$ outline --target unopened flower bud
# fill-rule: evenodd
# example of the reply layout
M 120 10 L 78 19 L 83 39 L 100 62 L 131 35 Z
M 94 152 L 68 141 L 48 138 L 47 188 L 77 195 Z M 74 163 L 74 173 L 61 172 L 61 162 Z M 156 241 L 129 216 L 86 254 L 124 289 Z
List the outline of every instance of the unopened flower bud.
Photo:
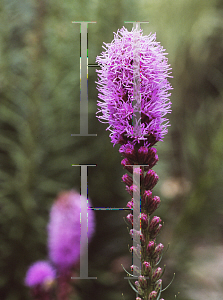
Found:
M 134 191 L 134 196 L 135 194 L 138 199 L 140 197 L 140 193 L 139 189 L 137 185 L 133 185 L 129 186 L 127 184 L 126 188 L 127 192 L 133 197 L 133 193 Z
M 151 279 L 152 279 L 153 282 L 156 282 L 159 278 L 160 280 L 160 278 L 162 275 L 162 270 L 159 266 L 154 272 Z
M 149 170 L 150 169 L 157 163 L 158 159 L 158 155 L 156 154 L 157 152 L 156 148 L 149 148 L 145 146 L 141 146 L 138 151 L 138 157 L 139 163 L 144 164 L 148 164 L 148 167 L 145 167 L 145 170 Z
M 150 203 L 152 200 L 152 191 L 148 190 L 146 190 L 143 195 L 142 200 L 142 207 L 145 207 L 147 210 L 150 205 Z
M 162 227 L 162 224 L 159 224 L 157 228 L 153 231 L 150 233 L 150 238 L 152 239 L 156 238 L 156 237 L 159 233 Z
M 156 216 L 154 216 L 151 221 L 149 225 L 149 232 L 151 232 L 155 231 L 157 227 L 158 227 L 161 222 L 161 218 Z
M 143 291 L 140 285 L 139 281 L 135 281 L 135 285 L 137 290 L 140 295 L 144 294 L 143 293 Z
M 143 289 L 147 289 L 147 281 L 143 275 L 140 275 L 138 278 L 139 283 L 141 288 Z
M 144 182 L 146 189 L 151 190 L 152 190 L 157 183 L 159 178 L 155 171 L 151 170 L 149 170 L 146 174 L 144 181 Z
M 154 257 L 159 257 L 159 256 L 162 252 L 164 248 L 164 245 L 161 243 L 159 243 L 155 248 Z
M 148 164 L 146 163 L 147 159 L 149 150 L 148 147 L 144 146 L 141 146 L 138 150 L 138 159 L 140 164 Z
M 140 236 L 141 245 L 144 246 L 146 242 L 145 236 L 142 234 Z
M 148 225 L 148 218 L 146 214 L 144 213 L 142 213 L 141 216 L 141 223 L 142 229 L 147 229 Z
M 128 202 L 126 206 L 127 207 L 132 209 L 133 207 L 133 200 L 132 200 Z
M 126 158 L 133 162 L 136 161 L 137 161 L 137 154 L 134 148 L 135 147 L 131 148 L 130 146 L 125 147 L 127 146 L 124 145 L 120 147 L 119 152 Z
M 147 246 L 146 252 L 147 250 L 147 255 L 150 257 L 152 257 L 155 249 L 155 245 L 154 241 L 150 241 Z
M 140 202 L 134 201 L 133 197 L 132 200 L 127 203 L 126 207 L 127 207 L 133 210 L 134 208 L 134 213 L 135 211 L 138 216 L 140 213 Z
M 144 261 L 143 264 L 143 270 L 146 276 L 150 276 L 151 274 L 151 269 L 152 271 L 150 263 L 146 261 Z
M 156 196 L 154 196 L 148 204 L 148 208 L 147 209 L 149 214 L 151 215 L 159 206 L 161 201 L 160 202 L 160 197 Z
M 136 300 L 143 300 L 139 297 L 137 297 Z
M 149 295 L 149 296 L 148 300 L 155 300 L 157 296 L 157 292 L 156 291 L 152 291 Z
M 121 161 L 121 165 L 132 174 L 133 174 L 133 167 L 131 165 L 130 161 L 126 158 L 125 158 Z
M 162 287 L 162 281 L 160 278 L 155 284 L 155 291 L 158 292 L 159 292 L 159 291 Z
M 122 177 L 123 182 L 128 186 L 130 187 L 132 185 L 133 181 L 132 177 L 127 174 L 124 174 Z
M 132 225 L 133 225 L 133 215 L 132 214 L 128 214 L 126 217 L 127 221 Z
M 149 164 L 150 168 L 154 168 L 152 167 L 157 163 L 159 159 L 157 153 L 157 149 L 155 148 L 150 148 L 149 151 L 148 159 L 146 163 Z

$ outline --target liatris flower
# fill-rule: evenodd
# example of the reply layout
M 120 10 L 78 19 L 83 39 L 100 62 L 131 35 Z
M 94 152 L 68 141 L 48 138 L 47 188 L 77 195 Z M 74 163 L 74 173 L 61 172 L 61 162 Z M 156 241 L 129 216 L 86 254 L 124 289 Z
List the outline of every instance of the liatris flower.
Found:
M 124 28 L 119 30 L 110 44 L 105 44 L 104 51 L 96 60 L 101 67 L 98 71 L 98 83 L 99 98 L 98 105 L 99 121 L 109 123 L 107 130 L 111 131 L 110 137 L 113 144 L 121 144 L 119 151 L 124 157 L 121 163 L 130 174 L 123 175 L 122 179 L 126 186 L 128 193 L 132 196 L 132 200 L 128 202 L 127 207 L 134 210 L 134 214 L 128 214 L 127 220 L 134 228 L 129 231 L 133 241 L 137 245 L 130 248 L 131 253 L 137 257 L 141 259 L 142 270 L 134 264 L 130 267 L 134 277 L 138 276 L 134 289 L 140 296 L 135 299 L 152 300 L 160 299 L 162 288 L 162 276 L 165 268 L 156 267 L 162 258 L 163 247 L 161 243 L 157 245 L 155 240 L 162 227 L 162 220 L 156 216 L 150 217 L 160 205 L 160 198 L 152 195 L 152 190 L 158 181 L 159 177 L 152 169 L 158 161 L 157 149 L 151 147 L 162 140 L 167 131 L 168 121 L 164 116 L 170 112 L 171 101 L 167 98 L 171 95 L 167 92 L 172 88 L 168 80 L 170 76 L 170 65 L 168 65 L 164 50 L 155 39 L 155 33 L 143 37 L 142 30 L 134 29 L 130 32 Z M 133 118 L 140 111 L 140 119 L 133 123 Z M 133 130 L 135 125 L 140 127 L 140 131 Z M 135 221 L 137 217 L 140 222 L 140 227 Z M 136 182 L 136 178 L 140 178 L 140 182 Z M 141 167 L 135 167 L 131 165 L 140 165 Z
M 29 287 L 30 287 L 33 299 L 40 300 L 47 300 L 51 299 L 51 291 L 54 285 L 56 278 L 56 272 L 49 262 L 45 261 L 38 261 L 30 266 L 26 274 L 25 281 L 25 285 Z
M 140 143 L 140 141 L 145 140 L 144 145 L 150 146 L 163 139 L 163 137 L 167 132 L 168 121 L 164 116 L 170 112 L 170 107 L 171 103 L 168 98 L 170 95 L 167 90 L 173 89 L 167 79 L 170 75 L 170 67 L 167 62 L 163 47 L 156 41 L 156 34 L 151 34 L 143 37 L 142 30 L 134 29 L 130 32 L 124 27 L 115 34 L 114 39 L 110 44 L 105 44 L 105 51 L 101 53 L 101 56 L 97 56 L 96 60 L 101 67 L 101 70 L 97 70 L 98 74 L 97 88 L 99 92 L 98 98 L 103 101 L 98 101 L 99 108 L 98 113 L 102 113 L 98 117 L 101 122 L 109 123 L 107 130 L 111 131 L 110 138 L 114 145 L 119 143 L 126 144 L 128 140 L 132 144 Z M 139 58 L 140 70 L 141 117 L 141 132 L 142 136 L 133 136 L 133 127 L 132 123 L 133 115 L 133 106 L 132 106 L 134 87 L 133 86 L 133 70 L 134 50 L 137 45 L 140 54 Z
M 48 240 L 49 256 L 51 260 L 56 266 L 60 270 L 69 270 L 73 267 L 75 263 L 79 261 L 80 253 L 80 237 L 81 233 L 80 224 L 80 209 L 81 205 L 80 194 L 73 190 L 60 193 L 52 207 L 50 214 L 50 218 L 48 226 Z M 88 239 L 90 240 L 94 232 L 95 223 L 94 214 L 93 210 L 88 210 Z M 91 206 L 89 198 L 88 200 L 89 206 Z
M 25 279 L 25 282 L 26 286 L 30 287 L 34 287 L 35 286 L 40 285 L 46 289 L 51 286 L 56 277 L 56 273 L 54 268 L 51 266 L 49 262 L 45 261 L 39 261 L 30 266 L 30 267 L 27 272 Z

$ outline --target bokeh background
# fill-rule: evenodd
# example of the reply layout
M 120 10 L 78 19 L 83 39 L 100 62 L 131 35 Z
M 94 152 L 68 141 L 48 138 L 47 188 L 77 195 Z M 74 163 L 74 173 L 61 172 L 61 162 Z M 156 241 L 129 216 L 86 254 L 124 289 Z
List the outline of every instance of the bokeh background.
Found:
M 79 133 L 80 67 L 79 63 L 80 39 L 80 26 L 70 21 L 97 21 L 97 24 L 89 24 L 89 63 L 95 63 L 95 58 L 102 50 L 102 42 L 111 42 L 114 33 L 124 25 L 124 21 L 138 20 L 151 22 L 141 25 L 145 35 L 156 31 L 158 39 L 166 50 L 173 70 L 172 113 L 169 117 L 171 124 L 168 135 L 158 144 L 159 162 L 155 170 L 161 178 L 153 193 L 161 197 L 162 204 L 157 213 L 164 221 L 164 227 L 157 241 L 170 246 L 160 265 L 166 264 L 164 287 L 171 281 L 174 271 L 177 275 L 171 287 L 163 293 L 163 298 L 185 300 L 223 300 L 223 216 L 222 195 L 223 161 L 222 157 L 223 137 L 223 0 L 111 0 L 71 0 L 8 0 L 0 2 L 0 186 L 0 213 L 0 300 L 30 300 L 29 292 L 23 283 L 28 266 L 35 261 L 47 258 L 47 238 L 46 227 L 49 217 L 49 210 L 58 192 L 73 188 L 80 190 L 80 171 L 70 164 L 97 164 L 97 167 L 90 167 L 88 175 L 88 192 L 94 207 L 124 207 L 130 199 L 121 180 L 124 171 L 120 164 L 121 158 L 116 145 L 113 149 L 105 124 L 99 123 L 95 116 L 97 96 L 95 68 L 89 68 L 89 133 L 97 133 L 97 137 L 71 137 L 71 133 Z M 75 292 L 73 299 L 80 300 L 94 299 L 121 300 L 123 292 L 126 300 L 134 300 L 135 296 L 127 281 L 121 263 L 129 270 L 131 258 L 128 248 L 132 242 L 123 219 L 127 212 L 121 211 L 96 211 L 96 233 L 89 247 L 89 276 L 97 276 L 99 280 L 82 280 L 74 282 Z M 131 24 L 125 25 L 131 31 Z

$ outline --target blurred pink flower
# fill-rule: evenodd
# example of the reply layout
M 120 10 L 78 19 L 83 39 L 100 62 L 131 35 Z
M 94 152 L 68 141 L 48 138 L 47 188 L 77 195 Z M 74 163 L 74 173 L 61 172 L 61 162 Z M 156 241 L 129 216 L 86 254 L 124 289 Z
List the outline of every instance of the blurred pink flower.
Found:
M 49 262 L 45 261 L 39 261 L 37 262 L 36 262 L 30 266 L 26 274 L 25 281 L 26 286 L 30 287 L 34 287 L 38 285 L 41 285 L 42 287 L 46 287 L 51 285 L 56 277 L 56 273 L 52 266 L 51 266 Z
M 73 190 L 69 191 L 65 191 L 60 193 L 57 198 L 51 209 L 50 218 L 47 229 L 48 229 L 48 241 L 49 257 L 51 261 L 55 264 L 57 268 L 61 270 L 70 269 L 79 261 L 80 255 L 80 239 L 81 235 L 80 218 L 80 209 L 81 205 L 80 194 Z M 90 241 L 95 229 L 95 222 L 94 211 L 88 209 L 88 240 Z M 92 204 L 88 198 L 88 208 Z

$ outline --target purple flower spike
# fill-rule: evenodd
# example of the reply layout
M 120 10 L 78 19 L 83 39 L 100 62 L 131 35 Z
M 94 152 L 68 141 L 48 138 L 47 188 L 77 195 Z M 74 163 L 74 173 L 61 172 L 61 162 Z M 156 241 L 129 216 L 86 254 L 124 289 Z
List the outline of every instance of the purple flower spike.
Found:
M 66 191 L 59 194 L 58 197 L 52 207 L 50 214 L 50 218 L 48 226 L 48 240 L 49 256 L 52 262 L 61 270 L 68 270 L 72 268 L 74 264 L 78 262 L 80 257 L 80 237 L 81 233 L 80 220 L 80 211 L 81 203 L 80 194 L 73 190 L 69 191 Z M 94 214 L 93 210 L 88 210 L 88 239 L 90 240 L 94 232 L 95 223 Z M 88 198 L 88 208 L 92 204 Z
M 38 285 L 39 285 L 46 288 L 51 286 L 50 285 L 52 284 L 56 277 L 56 273 L 52 266 L 46 261 L 39 261 L 31 265 L 26 274 L 25 281 L 25 285 L 29 287 L 34 287 Z
M 151 33 L 147 36 L 143 36 L 143 31 L 138 29 L 134 29 L 130 32 L 124 27 L 114 35 L 114 39 L 111 43 L 105 44 L 104 51 L 95 59 L 102 69 L 97 70 L 98 76 L 97 88 L 99 92 L 98 96 L 101 101 L 98 101 L 98 119 L 103 123 L 109 123 L 107 130 L 111 131 L 110 137 L 113 144 L 126 144 L 127 142 L 133 145 L 140 143 L 141 146 L 144 139 L 144 146 L 149 146 L 154 145 L 157 141 L 161 141 L 167 132 L 168 121 L 164 116 L 170 112 L 171 103 L 169 99 L 170 93 L 167 92 L 172 88 L 168 80 L 170 76 L 170 66 L 163 48 L 156 40 L 156 35 Z M 139 54 L 137 58 L 139 61 L 141 106 L 140 110 L 141 116 L 141 135 L 133 135 L 133 99 L 134 89 L 135 81 L 133 81 L 133 66 L 135 69 L 135 50 L 137 47 Z

